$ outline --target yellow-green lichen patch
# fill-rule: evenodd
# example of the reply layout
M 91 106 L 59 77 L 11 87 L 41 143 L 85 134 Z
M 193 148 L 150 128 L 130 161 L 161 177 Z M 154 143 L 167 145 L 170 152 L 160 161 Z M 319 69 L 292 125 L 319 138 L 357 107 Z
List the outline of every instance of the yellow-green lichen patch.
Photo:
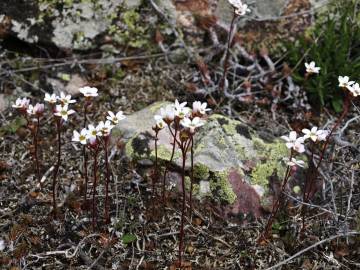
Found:
M 171 104 L 171 103 L 163 101 L 158 101 L 160 102 L 157 102 L 153 104 L 149 107 L 150 112 L 153 113 L 157 113 L 160 109 L 161 108 L 166 106 L 167 105 Z
M 159 145 L 157 151 L 158 159 L 164 161 L 169 161 L 171 157 L 172 152 L 167 147 L 163 145 Z M 181 155 L 178 151 L 175 151 L 173 159 L 174 160 L 180 159 Z M 155 159 L 155 150 L 152 150 L 151 155 L 151 159 Z
M 205 164 L 201 163 L 196 163 L 194 166 L 194 178 L 201 180 L 205 180 L 209 178 L 210 174 L 210 170 L 209 169 Z
M 230 204 L 232 204 L 236 201 L 237 197 L 237 196 L 234 192 L 230 183 L 228 179 L 228 172 L 226 171 L 222 171 L 218 172 L 215 172 L 210 181 L 210 187 L 211 191 L 215 194 L 218 194 L 220 198 Z
M 277 141 L 273 143 L 266 143 L 258 138 L 254 138 L 253 141 L 254 146 L 258 153 L 260 160 L 264 161 L 259 163 L 253 170 L 251 174 L 252 181 L 250 182 L 253 184 L 257 184 L 261 186 L 266 189 L 268 184 L 268 177 L 272 175 L 276 169 L 278 175 L 281 179 L 284 175 L 286 170 L 286 166 L 282 161 L 283 158 L 288 156 L 289 151 L 283 142 Z
M 138 134 L 134 136 L 126 143 L 125 148 L 125 152 L 127 156 L 133 160 L 137 160 L 146 158 L 150 158 L 151 151 L 150 150 L 148 146 L 149 142 L 149 138 L 140 134 Z

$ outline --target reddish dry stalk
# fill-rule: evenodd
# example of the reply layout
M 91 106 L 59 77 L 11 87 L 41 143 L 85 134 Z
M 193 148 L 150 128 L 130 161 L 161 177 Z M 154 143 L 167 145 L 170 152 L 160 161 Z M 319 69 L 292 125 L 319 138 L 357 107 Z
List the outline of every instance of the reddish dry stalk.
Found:
M 61 118 L 56 118 L 57 131 L 58 147 L 57 163 L 54 171 L 53 178 L 52 188 L 53 206 L 53 211 L 54 216 L 55 220 L 57 216 L 56 195 L 56 190 L 57 178 L 61 161 Z
M 109 206 L 109 194 L 108 196 L 109 191 L 110 173 L 110 171 L 108 159 L 108 148 L 109 136 L 106 136 L 104 139 L 104 143 L 105 143 L 104 147 L 105 153 L 105 158 L 106 176 L 106 180 L 105 193 L 106 191 L 105 198 L 105 220 L 106 224 L 108 224 L 110 223 Z
M 264 240 L 268 239 L 269 235 L 274 219 L 277 214 L 280 207 L 280 204 L 283 198 L 283 194 L 286 186 L 291 174 L 291 166 L 289 165 L 288 164 L 287 168 L 281 187 L 280 192 L 277 198 L 277 199 L 273 205 L 272 211 L 270 215 L 267 223 L 263 233 L 262 234 L 260 238 L 260 240 Z M 293 150 L 291 150 L 291 152 L 289 160 L 291 160 L 293 156 Z
M 87 172 L 88 162 L 86 150 L 86 146 L 84 144 L 83 149 L 84 167 L 84 176 L 85 180 L 84 195 L 84 202 L 86 203 L 87 198 L 87 194 L 88 178 L 88 170 Z M 88 104 L 86 100 L 85 103 L 86 101 L 84 108 L 84 128 L 86 128 L 87 120 L 87 108 Z
M 155 133 L 155 170 L 154 174 L 155 174 L 152 179 L 152 193 L 153 197 L 156 197 L 155 184 L 155 178 L 156 180 L 159 174 L 158 167 L 158 132 L 160 131 L 156 130 Z
M 190 207 L 190 218 L 192 215 L 192 196 L 193 190 L 194 172 L 194 153 L 193 146 L 194 142 L 193 139 L 193 135 L 191 135 L 191 167 L 190 189 L 190 198 L 189 196 L 190 203 L 189 201 Z
M 40 169 L 40 166 L 38 156 L 38 137 L 40 126 L 40 116 L 37 116 L 37 120 L 36 131 L 34 133 L 34 153 L 36 166 L 36 170 L 38 181 L 41 187 Z
M 229 32 L 228 37 L 226 54 L 225 56 L 223 68 L 223 73 L 219 86 L 221 91 L 223 91 L 225 86 L 226 77 L 228 69 L 228 64 L 230 53 L 231 42 L 232 34 L 234 28 L 235 20 L 237 16 L 234 9 L 233 17 L 231 23 Z
M 176 144 L 177 129 L 175 129 L 175 133 L 174 135 L 171 129 L 170 125 L 168 125 L 168 127 L 174 139 L 173 142 L 173 146 L 171 156 L 169 162 L 168 162 L 164 172 L 163 180 L 162 193 L 163 207 L 165 204 L 165 194 L 166 176 L 167 172 L 171 164 L 174 157 Z
M 185 208 L 186 204 L 185 203 L 186 199 L 185 186 L 185 172 L 186 154 L 186 150 L 183 144 L 182 151 L 182 179 L 181 183 L 182 187 L 182 203 L 181 222 L 179 238 L 179 245 L 178 258 L 179 263 L 180 267 L 182 264 L 182 256 L 184 245 L 184 224 L 185 212 Z
M 94 157 L 93 172 L 94 176 L 93 189 L 92 208 L 92 227 L 93 231 L 95 231 L 96 223 L 96 194 L 97 176 L 97 162 L 98 150 L 98 146 L 96 146 L 96 148 L 94 151 Z
M 344 107 L 342 114 L 340 116 L 334 126 L 331 130 L 328 136 L 322 149 L 319 161 L 315 168 L 315 173 L 311 178 L 306 180 L 304 191 L 303 200 L 306 204 L 309 200 L 310 192 L 307 192 L 308 187 L 311 187 L 313 184 L 318 175 L 318 171 L 321 164 L 324 158 L 325 154 L 326 151 L 329 145 L 330 139 L 332 135 L 346 116 L 348 113 L 352 97 L 350 93 L 346 92 Z M 302 226 L 302 230 L 304 230 L 305 226 L 306 205 L 303 205 L 303 209 L 302 218 L 303 221 Z M 314 153 L 312 151 L 312 161 L 313 159 L 313 155 Z

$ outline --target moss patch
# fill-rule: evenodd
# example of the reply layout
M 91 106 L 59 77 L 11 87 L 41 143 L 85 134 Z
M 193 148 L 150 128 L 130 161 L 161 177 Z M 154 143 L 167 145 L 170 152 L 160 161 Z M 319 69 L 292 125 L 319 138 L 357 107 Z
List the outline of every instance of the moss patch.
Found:
M 196 163 L 194 166 L 194 178 L 200 180 L 204 180 L 208 179 L 210 175 L 210 171 L 208 167 L 205 165 L 201 163 Z
M 223 171 L 219 172 L 215 172 L 213 176 L 210 181 L 210 187 L 211 191 L 215 194 L 218 194 L 221 199 L 221 200 L 225 201 L 230 204 L 232 204 L 236 201 L 237 197 L 237 196 L 234 192 L 230 183 L 229 184 L 228 176 L 228 172 L 226 171 Z
M 250 182 L 253 184 L 257 184 L 267 189 L 268 181 L 268 177 L 272 175 L 272 173 L 276 170 L 279 177 L 281 178 L 285 175 L 286 167 L 282 160 L 285 157 L 289 155 L 289 151 L 283 142 L 277 141 L 273 143 L 266 143 L 260 139 L 256 138 L 257 139 L 253 139 L 254 147 L 258 151 L 259 157 L 263 162 L 258 164 L 253 170 L 251 174 L 252 181 Z

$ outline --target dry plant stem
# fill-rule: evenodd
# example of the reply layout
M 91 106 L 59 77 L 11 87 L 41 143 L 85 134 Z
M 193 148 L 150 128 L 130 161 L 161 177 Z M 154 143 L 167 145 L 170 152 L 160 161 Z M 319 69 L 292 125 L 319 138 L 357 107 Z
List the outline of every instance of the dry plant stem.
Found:
M 158 164 L 158 132 L 160 131 L 155 131 L 155 172 L 154 172 L 155 174 L 152 180 L 152 192 L 153 197 L 156 197 L 155 184 L 155 178 L 156 180 L 159 175 Z
M 185 189 L 185 174 L 186 154 L 186 148 L 185 146 L 186 142 L 183 142 L 181 146 L 182 156 L 182 179 L 181 183 L 182 187 L 182 202 L 181 221 L 179 239 L 179 245 L 178 258 L 179 266 L 183 265 L 182 264 L 182 256 L 184 245 L 184 226 L 186 198 Z
M 189 198 L 190 202 L 189 201 L 190 209 L 190 218 L 192 215 L 192 195 L 193 191 L 194 173 L 194 151 L 193 147 L 194 143 L 193 136 L 192 134 L 190 138 L 191 142 L 191 147 L 190 145 L 191 151 L 191 157 L 190 155 L 191 163 L 191 167 L 190 184 L 190 194 Z
M 233 32 L 236 18 L 237 18 L 237 16 L 234 10 L 229 32 L 228 36 L 227 47 L 227 48 L 224 61 L 223 69 L 223 73 L 219 86 L 221 91 L 224 91 L 225 84 L 226 78 L 227 73 L 229 65 L 230 50 L 232 37 Z
M 276 201 L 273 205 L 272 211 L 270 215 L 263 233 L 262 234 L 260 238 L 260 240 L 264 240 L 268 239 L 271 229 L 274 220 L 277 214 L 280 207 L 281 202 L 283 198 L 283 194 L 286 186 L 291 174 L 291 166 L 288 165 L 287 168 L 284 178 L 282 182 L 281 189 Z M 289 160 L 291 160 L 294 154 L 292 149 L 291 152 Z
M 58 217 L 57 216 L 56 194 L 56 192 L 57 178 L 59 170 L 59 169 L 61 162 L 61 118 L 56 117 L 57 135 L 58 145 L 58 149 L 57 162 L 54 170 L 52 187 L 53 205 L 53 210 L 54 218 Z
M 110 174 L 110 169 L 109 165 L 108 152 L 109 136 L 106 136 L 104 139 L 104 144 L 105 158 L 106 176 L 105 195 L 105 223 L 108 224 L 110 223 L 109 206 L 109 192 Z
M 87 199 L 87 195 L 88 177 L 88 170 L 87 172 L 88 165 L 88 161 L 86 149 L 86 148 L 85 144 L 83 147 L 83 151 L 84 167 L 84 176 L 85 180 L 84 195 L 84 201 L 85 203 Z M 88 105 L 89 105 L 87 101 L 85 101 L 84 112 L 84 128 L 86 128 L 87 120 L 87 109 Z
M 310 192 L 307 192 L 307 189 L 312 186 L 318 175 L 319 169 L 322 162 L 324 158 L 326 150 L 328 148 L 331 137 L 335 131 L 339 126 L 348 113 L 352 98 L 351 94 L 347 92 L 346 93 L 344 104 L 344 108 L 342 113 L 338 119 L 334 126 L 331 130 L 326 140 L 321 152 L 319 161 L 315 168 L 315 172 L 314 176 L 309 179 L 306 179 L 306 183 L 304 191 L 303 201 L 306 203 L 308 202 L 310 194 Z M 303 220 L 302 226 L 302 230 L 304 230 L 305 226 L 305 222 L 306 208 L 307 207 L 303 206 L 302 220 Z M 312 151 L 312 159 L 313 161 L 313 157 L 314 153 Z M 340 190 L 342 191 L 342 187 Z
M 99 148 L 97 145 L 95 150 L 94 148 L 94 154 L 93 159 L 94 157 L 93 172 L 94 176 L 93 188 L 92 207 L 92 230 L 95 231 L 96 223 L 96 195 L 97 177 L 97 171 L 98 163 L 97 165 L 98 152 Z
M 37 178 L 41 188 L 42 185 L 41 182 L 40 170 L 40 167 L 38 155 L 38 138 L 40 126 L 40 116 L 37 116 L 37 120 L 36 131 L 34 133 L 34 151 L 36 167 Z
M 173 137 L 173 144 L 171 156 L 169 161 L 168 162 L 164 172 L 163 181 L 162 189 L 162 193 L 163 207 L 165 204 L 165 191 L 166 179 L 167 171 L 168 171 L 171 164 L 173 160 L 175 152 L 176 144 L 177 128 L 175 128 L 175 133 L 172 132 L 170 125 L 168 125 L 169 130 Z

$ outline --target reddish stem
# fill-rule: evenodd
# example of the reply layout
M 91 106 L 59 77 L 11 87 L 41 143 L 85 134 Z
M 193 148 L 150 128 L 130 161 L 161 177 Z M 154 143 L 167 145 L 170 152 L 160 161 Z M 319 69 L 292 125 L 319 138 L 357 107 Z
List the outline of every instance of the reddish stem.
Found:
M 57 132 L 58 148 L 57 163 L 54 170 L 52 187 L 53 203 L 53 211 L 54 217 L 56 220 L 57 214 L 56 195 L 56 190 L 57 178 L 61 161 L 61 118 L 58 118 L 57 116 L 56 120 Z
M 224 91 L 225 84 L 226 78 L 227 73 L 229 65 L 228 64 L 230 54 L 230 50 L 232 37 L 232 33 L 234 29 L 235 21 L 235 20 L 237 16 L 234 10 L 229 32 L 228 37 L 226 54 L 225 56 L 223 68 L 223 73 L 219 86 L 221 91 Z
M 86 149 L 86 147 L 84 144 L 83 149 L 84 167 L 84 176 L 85 180 L 84 195 L 84 201 L 86 204 L 87 196 L 88 178 L 88 170 L 87 172 L 88 165 L 88 161 Z M 87 100 L 84 107 L 84 128 L 86 128 L 87 120 L 87 109 L 88 105 Z
M 191 161 L 191 174 L 190 183 L 191 181 L 190 188 L 190 199 L 189 197 L 190 203 L 189 201 L 190 207 L 190 218 L 192 215 L 192 195 L 193 191 L 194 173 L 194 151 L 193 146 L 194 144 L 193 135 L 191 135 L 191 157 L 190 155 Z
M 272 211 L 269 217 L 267 224 L 261 237 L 260 236 L 260 240 L 264 240 L 268 239 L 274 219 L 277 214 L 280 207 L 280 204 L 283 198 L 283 194 L 285 190 L 286 186 L 291 174 L 291 166 L 289 165 L 288 164 L 286 172 L 283 179 L 279 195 L 278 195 L 277 199 L 273 205 Z M 292 158 L 294 153 L 293 154 L 293 150 L 291 150 L 290 156 L 289 160 L 291 161 Z
M 179 246 L 178 257 L 179 264 L 181 267 L 182 263 L 182 257 L 184 245 L 184 224 L 186 200 L 185 185 L 185 172 L 186 154 L 186 150 L 183 144 L 182 147 L 182 179 L 181 183 L 182 187 L 182 203 L 181 222 L 179 238 Z
M 106 136 L 104 139 L 105 160 L 106 174 L 106 180 L 105 193 L 106 191 L 105 198 L 105 220 L 106 224 L 108 224 L 110 223 L 109 206 L 109 194 L 108 196 L 109 191 L 110 173 L 109 163 L 108 158 L 108 148 L 109 136 Z
M 158 134 L 159 130 L 155 131 L 155 170 L 154 174 L 155 174 L 152 179 L 152 189 L 153 197 L 156 197 L 155 185 L 155 181 L 157 178 L 159 174 L 158 167 Z
M 177 129 L 175 129 L 175 133 L 174 135 L 171 129 L 170 125 L 168 125 L 169 130 L 172 135 L 174 140 L 173 139 L 173 144 L 171 156 L 169 161 L 168 162 L 164 172 L 163 180 L 162 193 L 163 207 L 165 204 L 165 195 L 166 177 L 167 171 L 168 171 L 171 164 L 173 160 L 175 152 L 176 144 Z
M 97 164 L 98 150 L 98 146 L 96 146 L 96 148 L 94 151 L 94 157 L 93 172 L 94 176 L 93 189 L 92 208 L 92 227 L 93 231 L 95 231 L 96 223 L 96 195 L 97 177 Z
M 34 134 L 34 148 L 35 154 L 34 152 L 36 166 L 36 170 L 38 181 L 41 187 L 40 169 L 40 167 L 38 155 L 38 137 L 40 126 L 40 116 L 37 116 L 37 121 L 36 130 Z

